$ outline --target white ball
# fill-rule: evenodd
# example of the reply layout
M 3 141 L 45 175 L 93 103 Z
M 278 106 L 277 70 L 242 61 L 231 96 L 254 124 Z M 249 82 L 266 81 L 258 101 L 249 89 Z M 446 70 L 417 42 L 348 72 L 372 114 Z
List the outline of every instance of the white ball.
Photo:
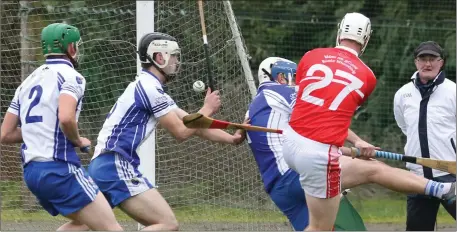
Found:
M 204 82 L 203 82 L 199 80 L 200 81 L 195 81 L 193 85 L 193 90 L 196 92 L 203 92 L 205 90 L 205 86 Z

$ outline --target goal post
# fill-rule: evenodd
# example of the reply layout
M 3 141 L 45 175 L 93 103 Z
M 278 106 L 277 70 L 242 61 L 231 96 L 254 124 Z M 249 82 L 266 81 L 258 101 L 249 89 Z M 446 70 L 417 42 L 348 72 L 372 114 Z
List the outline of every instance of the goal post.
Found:
M 137 152 L 140 158 L 141 162 L 138 168 L 141 173 L 156 187 L 155 176 L 155 131 L 152 131 L 150 135 L 145 139 L 139 147 Z M 154 32 L 154 1 L 136 1 L 136 28 L 137 48 L 139 47 L 139 43 L 142 36 L 147 33 Z M 138 56 L 137 61 L 137 66 L 138 72 L 141 72 L 141 64 Z M 138 223 L 138 231 L 144 226 Z
M 243 42 L 241 34 L 237 23 L 234 14 L 230 1 L 223 1 L 226 16 L 228 20 L 228 23 L 232 32 L 234 41 L 236 46 L 237 54 L 240 60 L 248 87 L 252 98 L 256 97 L 257 91 L 255 84 L 255 80 L 253 78 L 251 69 L 249 64 L 248 57 L 245 46 Z

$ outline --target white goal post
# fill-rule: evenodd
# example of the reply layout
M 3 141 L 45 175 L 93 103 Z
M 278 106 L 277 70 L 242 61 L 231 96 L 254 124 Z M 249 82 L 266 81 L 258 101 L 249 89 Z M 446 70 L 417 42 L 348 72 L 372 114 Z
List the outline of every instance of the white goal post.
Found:
M 138 148 L 138 153 L 141 163 L 138 168 L 141 173 L 156 187 L 155 178 L 155 129 L 142 143 Z M 147 33 L 154 32 L 154 1 L 136 1 L 136 27 L 137 49 L 139 45 L 139 41 L 143 35 Z M 138 72 L 141 72 L 141 64 L 137 55 L 137 64 Z M 144 226 L 138 223 L 138 231 Z

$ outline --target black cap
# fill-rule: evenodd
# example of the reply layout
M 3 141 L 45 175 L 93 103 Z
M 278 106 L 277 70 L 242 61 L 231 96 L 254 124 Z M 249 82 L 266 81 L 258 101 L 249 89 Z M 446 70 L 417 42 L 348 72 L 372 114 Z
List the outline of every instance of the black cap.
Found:
M 432 41 L 425 41 L 427 42 L 423 42 L 415 49 L 414 53 L 414 57 L 416 57 L 424 55 L 431 55 L 439 57 L 443 57 L 443 50 L 436 42 Z

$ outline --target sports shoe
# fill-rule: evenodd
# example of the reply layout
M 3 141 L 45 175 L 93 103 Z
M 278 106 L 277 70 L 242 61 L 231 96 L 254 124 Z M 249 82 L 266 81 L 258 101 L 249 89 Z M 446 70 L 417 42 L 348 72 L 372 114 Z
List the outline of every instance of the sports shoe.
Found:
M 452 183 L 451 186 L 450 191 L 442 196 L 442 200 L 446 202 L 446 204 L 450 204 L 448 205 L 454 204 L 454 208 L 455 207 L 456 201 L 456 183 Z

